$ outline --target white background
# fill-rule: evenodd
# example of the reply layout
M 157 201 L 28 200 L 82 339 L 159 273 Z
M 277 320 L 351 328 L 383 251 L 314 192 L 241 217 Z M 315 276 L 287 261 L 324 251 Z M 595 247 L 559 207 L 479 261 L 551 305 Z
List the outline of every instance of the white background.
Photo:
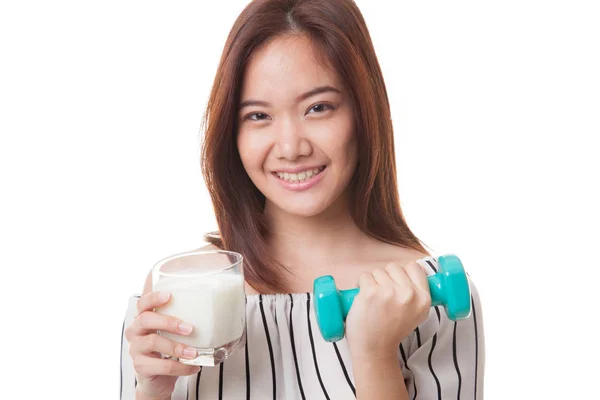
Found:
M 141 291 L 144 278 L 154 262 L 173 253 L 202 246 L 202 234 L 217 227 L 199 169 L 200 120 L 227 32 L 247 1 L 60 1 L 7 1 L 0 4 L 0 209 L 2 378 L 1 398 L 113 399 L 118 397 L 121 324 L 128 297 Z M 594 1 L 460 1 L 394 2 L 386 0 L 357 0 L 368 24 L 385 77 L 393 109 L 401 199 L 405 217 L 417 235 L 438 253 L 458 253 L 479 288 L 484 308 L 487 361 L 485 391 L 487 399 L 596 398 L 599 351 L 596 331 L 592 327 L 597 311 L 599 215 L 600 53 L 600 8 Z

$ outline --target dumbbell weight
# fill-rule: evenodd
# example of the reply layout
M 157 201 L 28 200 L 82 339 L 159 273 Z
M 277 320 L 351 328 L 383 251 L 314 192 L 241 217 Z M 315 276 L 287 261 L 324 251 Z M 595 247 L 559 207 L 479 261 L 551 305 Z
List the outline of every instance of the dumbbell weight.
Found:
M 469 317 L 471 313 L 471 297 L 469 283 L 462 264 L 457 256 L 451 254 L 438 257 L 438 270 L 436 274 L 427 277 L 431 296 L 431 307 L 443 305 L 449 320 L 461 320 Z M 317 322 L 321 333 L 324 339 L 329 342 L 335 342 L 341 340 L 344 336 L 344 323 L 355 297 L 359 292 L 359 288 L 344 290 L 337 290 L 333 276 L 327 275 L 314 280 L 314 303 Z

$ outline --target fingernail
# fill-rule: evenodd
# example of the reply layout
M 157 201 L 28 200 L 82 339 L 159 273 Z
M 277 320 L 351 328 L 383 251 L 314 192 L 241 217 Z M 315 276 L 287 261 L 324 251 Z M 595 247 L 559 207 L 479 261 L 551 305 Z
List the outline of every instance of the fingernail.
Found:
M 192 329 L 193 329 L 193 325 L 185 322 L 181 322 L 178 327 L 181 332 L 187 334 L 191 333 Z
M 197 352 L 195 348 L 190 347 L 186 347 L 183 351 L 183 355 L 188 358 L 194 358 L 197 356 Z
M 169 299 L 170 295 L 170 293 L 166 292 L 160 292 L 158 296 L 158 300 L 161 302 L 165 302 Z

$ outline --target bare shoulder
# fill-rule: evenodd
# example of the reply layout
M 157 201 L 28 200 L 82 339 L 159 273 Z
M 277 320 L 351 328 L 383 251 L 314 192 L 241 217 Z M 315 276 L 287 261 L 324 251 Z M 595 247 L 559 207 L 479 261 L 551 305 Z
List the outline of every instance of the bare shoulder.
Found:
M 221 250 L 216 246 L 212 244 L 208 244 L 204 246 L 194 250 L 195 251 L 199 251 L 216 250 Z
M 382 242 L 378 242 L 376 246 L 376 251 L 380 253 L 380 258 L 382 262 L 386 263 L 393 262 L 405 265 L 423 258 L 431 256 L 429 254 L 410 248 L 403 247 L 387 243 Z

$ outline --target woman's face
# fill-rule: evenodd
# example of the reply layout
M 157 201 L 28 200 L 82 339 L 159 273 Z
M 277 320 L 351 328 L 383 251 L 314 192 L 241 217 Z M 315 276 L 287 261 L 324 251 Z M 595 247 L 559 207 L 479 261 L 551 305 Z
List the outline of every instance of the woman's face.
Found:
M 328 209 L 346 190 L 357 166 L 357 142 L 354 130 L 353 106 L 337 74 L 326 65 L 321 65 L 314 48 L 309 39 L 303 36 L 286 36 L 276 38 L 255 52 L 246 67 L 242 86 L 237 142 L 238 150 L 245 169 L 253 182 L 266 198 L 268 208 L 275 207 L 291 214 L 306 216 L 316 215 Z

